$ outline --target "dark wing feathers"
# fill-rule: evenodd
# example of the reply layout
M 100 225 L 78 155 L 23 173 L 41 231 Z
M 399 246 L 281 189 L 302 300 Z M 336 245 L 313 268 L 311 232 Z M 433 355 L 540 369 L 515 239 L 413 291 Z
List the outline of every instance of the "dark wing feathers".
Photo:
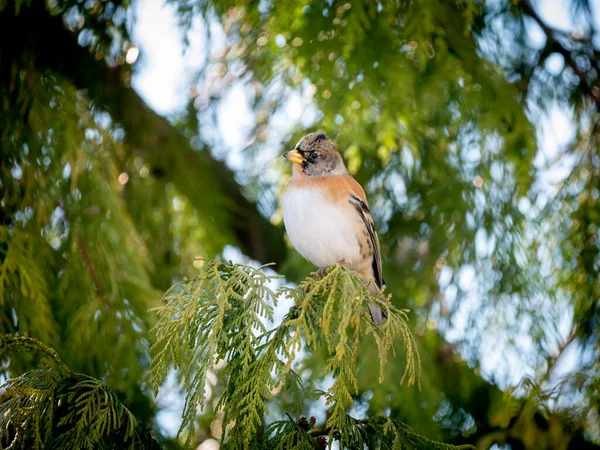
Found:
M 382 288 L 385 284 L 383 280 L 382 273 L 381 255 L 380 248 L 372 216 L 366 203 L 354 194 L 351 194 L 349 202 L 356 210 L 362 219 L 368 232 L 369 238 L 373 252 L 373 257 L 372 266 L 375 282 L 378 288 Z

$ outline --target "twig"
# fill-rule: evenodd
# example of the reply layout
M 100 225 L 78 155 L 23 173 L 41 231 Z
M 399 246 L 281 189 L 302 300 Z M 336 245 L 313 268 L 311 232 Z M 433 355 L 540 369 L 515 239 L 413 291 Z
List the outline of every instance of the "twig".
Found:
M 331 433 L 331 427 L 325 427 L 325 428 L 318 430 L 312 431 L 311 430 L 309 434 L 314 437 L 327 436 Z
M 563 56 L 567 65 L 569 66 L 580 80 L 584 93 L 593 100 L 597 108 L 600 109 L 600 89 L 591 86 L 586 77 L 585 72 L 581 70 L 571 52 L 563 46 L 559 40 L 557 40 L 556 35 L 561 35 L 565 38 L 572 39 L 562 31 L 556 30 L 545 23 L 531 4 L 529 0 L 524 0 L 518 3 L 521 10 L 532 18 L 540 27 L 546 35 L 547 39 L 547 43 L 546 47 L 555 51 Z M 593 63 L 593 58 L 590 58 L 590 62 Z

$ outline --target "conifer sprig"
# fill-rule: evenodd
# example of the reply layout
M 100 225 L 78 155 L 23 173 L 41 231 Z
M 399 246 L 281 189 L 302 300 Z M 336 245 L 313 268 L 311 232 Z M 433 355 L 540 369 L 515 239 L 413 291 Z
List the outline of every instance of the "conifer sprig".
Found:
M 0 357 L 7 353 L 39 351 L 43 356 L 39 368 L 8 380 L 0 386 L 0 449 L 26 449 L 30 450 L 45 449 L 107 449 L 106 439 L 118 435 L 118 444 L 132 450 L 143 448 L 142 439 L 134 417 L 105 384 L 89 376 L 72 372 L 62 361 L 56 351 L 29 337 L 23 336 L 4 335 L 0 337 Z
M 186 429 L 193 431 L 197 410 L 205 406 L 205 385 L 207 373 L 220 360 L 226 360 L 225 374 L 229 376 L 229 382 L 219 404 L 225 413 L 224 425 L 230 422 L 235 423 L 232 433 L 233 439 L 241 439 L 240 443 L 249 442 L 262 422 L 262 415 L 267 411 L 266 400 L 274 383 L 270 375 L 279 362 L 277 342 L 283 339 L 282 333 L 268 333 L 262 319 L 272 319 L 276 295 L 266 284 L 276 278 L 252 267 L 216 261 L 206 261 L 201 276 L 181 282 L 170 289 L 164 296 L 165 306 L 151 309 L 159 315 L 159 320 L 153 331 L 158 339 L 153 348 L 154 356 L 152 366 L 153 383 L 156 391 L 162 383 L 170 367 L 181 368 L 183 380 L 187 390 L 180 433 Z M 194 434 L 190 431 L 186 443 L 190 443 Z
M 417 434 L 407 425 L 397 420 L 381 416 L 359 420 L 353 418 L 347 415 L 344 420 L 346 424 L 342 430 L 333 430 L 328 427 L 321 429 L 313 429 L 314 423 L 306 421 L 303 417 L 298 423 L 290 417 L 286 420 L 276 421 L 269 425 L 266 435 L 270 437 L 265 441 L 264 448 L 269 450 L 308 449 L 312 450 L 323 449 L 327 447 L 327 441 L 321 438 L 328 436 L 339 441 L 342 448 L 353 449 L 372 448 L 382 450 L 473 450 L 474 446 L 468 445 L 456 446 L 434 441 Z
M 326 445 L 325 438 L 339 440 L 341 445 L 350 448 L 361 448 L 368 439 L 375 439 L 385 448 L 395 449 L 426 448 L 450 449 L 455 447 L 432 442 L 415 434 L 407 427 L 388 418 L 374 418 L 367 421 L 358 421 L 347 415 L 359 388 L 356 373 L 357 352 L 367 336 L 373 336 L 381 366 L 379 380 L 383 381 L 383 367 L 396 342 L 402 341 L 406 355 L 406 368 L 401 381 L 411 385 L 418 382 L 420 374 L 420 361 L 415 342 L 409 328 L 406 312 L 397 309 L 380 296 L 371 295 L 368 287 L 350 270 L 342 266 L 333 266 L 321 277 L 309 277 L 295 289 L 285 288 L 274 291 L 267 286 L 276 277 L 267 275 L 260 269 L 221 261 L 206 261 L 199 277 L 178 283 L 164 295 L 164 306 L 152 309 L 160 318 L 153 330 L 157 339 L 153 349 L 152 371 L 154 388 L 158 390 L 171 368 L 179 369 L 187 394 L 180 433 L 187 431 L 188 443 L 193 439 L 197 409 L 206 407 L 205 386 L 207 373 L 221 360 L 225 363 L 221 369 L 226 386 L 215 408 L 223 411 L 222 438 L 227 448 L 318 449 Z M 275 392 L 286 392 L 295 399 L 296 417 L 300 414 L 304 399 L 310 396 L 301 378 L 291 369 L 298 350 L 304 347 L 310 351 L 324 352 L 326 359 L 323 376 L 330 374 L 334 380 L 327 392 L 319 392 L 331 406 L 325 427 L 318 431 L 312 431 L 293 419 L 276 421 L 265 427 L 264 420 Z M 295 302 L 279 326 L 269 330 L 264 324 L 273 317 L 273 307 L 281 296 L 292 298 Z M 387 312 L 388 320 L 380 327 L 375 326 L 368 313 L 368 303 L 375 303 Z
M 305 337 L 308 347 L 314 351 L 325 349 L 327 362 L 322 374 L 332 373 L 335 381 L 326 393 L 327 404 L 334 404 L 326 424 L 334 428 L 344 427 L 347 410 L 353 405 L 353 396 L 358 394 L 358 382 L 356 376 L 356 359 L 361 343 L 368 334 L 374 336 L 377 346 L 380 371 L 379 381 L 383 383 L 383 370 L 389 353 L 399 336 L 405 346 L 407 363 L 400 384 L 407 380 L 409 386 L 418 381 L 420 372 L 420 359 L 415 342 L 408 325 L 408 318 L 405 312 L 395 308 L 381 297 L 371 295 L 368 286 L 351 271 L 342 266 L 338 265 L 329 269 L 322 278 L 308 278 L 295 289 L 287 291 L 300 307 L 301 312 L 297 319 L 289 321 L 287 325 L 294 328 L 294 337 L 287 346 L 291 352 L 301 344 L 301 338 Z M 381 327 L 376 327 L 370 318 L 368 307 L 369 303 L 376 304 L 387 313 L 388 319 Z

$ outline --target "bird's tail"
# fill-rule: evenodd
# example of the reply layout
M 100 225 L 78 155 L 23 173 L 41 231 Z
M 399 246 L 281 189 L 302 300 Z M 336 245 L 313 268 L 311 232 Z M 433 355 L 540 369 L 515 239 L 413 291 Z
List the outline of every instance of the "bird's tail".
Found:
M 368 305 L 369 311 L 372 319 L 376 324 L 379 328 L 382 324 L 384 319 L 387 319 L 387 313 L 378 305 L 372 303 Z
M 380 327 L 385 319 L 387 319 L 387 312 L 378 305 L 373 303 L 369 303 L 368 307 L 371 317 L 378 327 Z M 371 292 L 373 295 L 380 294 L 381 290 L 373 283 L 371 283 Z M 385 296 L 380 295 L 381 300 L 385 300 Z

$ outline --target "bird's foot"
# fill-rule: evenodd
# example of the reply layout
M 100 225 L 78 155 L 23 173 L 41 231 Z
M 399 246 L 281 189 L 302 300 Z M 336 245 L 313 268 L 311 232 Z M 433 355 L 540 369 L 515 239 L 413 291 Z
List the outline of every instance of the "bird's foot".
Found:
M 329 269 L 333 266 L 327 266 L 323 267 L 320 267 L 316 272 L 317 277 L 320 278 L 324 277 L 324 276 L 328 269 Z M 345 259 L 344 258 L 340 260 L 339 259 L 338 264 L 345 265 L 347 264 Z
M 323 278 L 325 274 L 325 272 L 332 266 L 326 266 L 324 267 L 320 267 L 316 272 L 317 279 L 318 278 Z

